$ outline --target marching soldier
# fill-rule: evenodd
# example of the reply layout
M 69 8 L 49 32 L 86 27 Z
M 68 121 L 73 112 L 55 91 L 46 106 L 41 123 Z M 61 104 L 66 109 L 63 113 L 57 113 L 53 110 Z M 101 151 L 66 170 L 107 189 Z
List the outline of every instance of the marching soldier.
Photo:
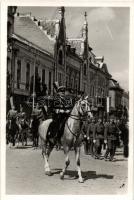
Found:
M 28 128 L 29 126 L 26 118 L 26 114 L 23 110 L 23 108 L 20 104 L 20 111 L 18 115 L 18 123 L 20 131 L 21 141 L 22 139 L 22 146 L 23 144 L 25 139 L 25 147 L 27 144 L 27 136 Z M 18 139 L 19 141 L 19 138 Z
M 11 109 L 9 111 L 7 115 L 7 126 L 8 136 L 7 136 L 9 140 L 9 145 L 11 148 L 11 141 L 13 144 L 14 147 L 15 145 L 15 139 L 17 131 L 19 131 L 19 128 L 16 122 L 16 121 L 18 114 L 16 109 L 15 111 L 15 106 L 13 105 Z
M 81 131 L 83 132 L 84 140 L 83 138 L 84 147 L 84 151 L 86 155 L 89 154 L 89 143 L 88 145 L 89 141 L 89 137 L 87 137 L 87 129 L 90 123 L 90 119 L 86 120 L 85 121 L 81 123 Z
M 90 122 L 87 129 L 87 137 L 89 149 L 89 155 L 90 153 L 92 157 L 94 154 L 94 150 L 93 135 L 95 127 L 95 118 L 92 118 L 91 120 L 91 124 Z
M 115 123 L 113 118 L 111 118 L 109 124 L 108 123 L 105 127 L 104 138 L 104 142 L 107 143 L 107 148 L 104 158 L 105 156 L 105 160 L 107 160 L 109 153 L 110 155 L 109 161 L 113 161 L 113 160 L 115 153 L 117 144 L 118 130 L 118 129 Z
M 17 114 L 17 110 L 15 110 L 15 106 L 12 106 L 12 107 L 9 111 L 7 115 L 7 119 L 10 120 L 16 120 Z
M 104 125 L 101 118 L 99 118 L 97 124 L 96 122 L 93 134 L 93 141 L 95 144 L 95 158 L 100 159 L 101 152 L 102 146 L 104 142 Z
M 39 104 L 37 103 L 36 107 L 33 111 L 31 115 L 32 117 L 31 129 L 33 137 L 33 147 L 38 147 L 38 138 L 39 140 L 38 129 L 39 125 L 43 118 L 44 117 L 43 114 L 42 110 L 39 108 Z

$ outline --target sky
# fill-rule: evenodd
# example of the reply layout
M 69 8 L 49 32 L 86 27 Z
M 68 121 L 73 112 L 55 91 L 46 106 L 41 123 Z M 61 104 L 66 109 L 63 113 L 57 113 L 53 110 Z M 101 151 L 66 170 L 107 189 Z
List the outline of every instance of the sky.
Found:
M 88 30 L 89 45 L 93 48 L 93 53 L 97 56 L 104 56 L 104 61 L 107 65 L 109 73 L 111 74 L 113 78 L 119 82 L 121 87 L 127 91 L 129 90 L 129 21 L 129 17 L 130 11 L 128 7 L 65 7 L 65 12 L 66 32 L 68 38 L 76 38 L 81 36 L 81 31 L 84 21 L 84 15 L 85 11 L 87 12 Z M 23 13 L 27 13 L 31 12 L 31 15 L 39 19 L 54 19 L 58 18 L 58 7 L 18 7 L 17 12 Z

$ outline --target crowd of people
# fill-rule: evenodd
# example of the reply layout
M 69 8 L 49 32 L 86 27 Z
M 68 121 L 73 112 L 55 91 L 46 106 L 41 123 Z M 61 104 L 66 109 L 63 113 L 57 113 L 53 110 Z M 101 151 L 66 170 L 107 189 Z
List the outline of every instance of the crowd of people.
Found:
M 123 148 L 123 153 L 124 157 L 128 157 L 128 153 L 129 137 L 129 131 L 128 122 L 123 119 L 119 120 L 120 119 L 116 120 L 112 115 L 108 121 L 102 121 L 101 117 L 100 119 L 99 117 L 97 121 L 94 117 L 83 124 L 83 131 L 82 129 L 84 136 L 84 145 L 85 153 L 90 155 L 96 159 L 102 159 L 101 154 L 102 156 L 102 150 L 105 150 L 104 157 L 105 160 L 113 161 L 117 147 L 121 147 L 122 144 Z

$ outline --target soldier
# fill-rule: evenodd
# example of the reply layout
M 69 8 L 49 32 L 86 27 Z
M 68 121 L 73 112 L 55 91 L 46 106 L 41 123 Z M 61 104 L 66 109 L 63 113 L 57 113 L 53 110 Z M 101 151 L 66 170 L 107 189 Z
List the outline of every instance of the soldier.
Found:
M 53 106 L 52 114 L 52 118 L 53 120 L 48 129 L 48 134 L 46 135 L 50 138 L 49 139 L 51 138 L 51 142 L 54 143 L 55 143 L 56 139 L 58 139 L 60 138 L 64 128 L 65 122 L 73 106 L 71 98 L 65 95 L 65 88 L 64 86 L 60 86 L 59 88 L 58 84 L 56 85 L 55 83 L 55 87 L 56 93 L 53 99 L 52 108 Z
M 90 119 L 87 120 L 86 120 L 82 123 L 81 124 L 81 131 L 83 132 L 84 138 L 84 151 L 86 155 L 89 154 L 89 143 L 88 145 L 89 140 L 88 142 L 89 138 L 87 136 L 87 129 L 89 125 L 90 121 Z
M 118 129 L 115 123 L 113 118 L 111 118 L 109 124 L 108 123 L 105 127 L 104 138 L 104 142 L 107 143 L 107 148 L 104 158 L 105 156 L 105 160 L 106 162 L 108 157 L 109 153 L 110 155 L 109 161 L 113 161 L 114 156 L 115 154 L 117 143 Z
M 102 146 L 104 142 L 104 125 L 101 118 L 99 118 L 97 124 L 96 122 L 93 134 L 93 141 L 95 144 L 95 157 L 96 159 L 100 159 L 101 152 Z
M 91 121 L 91 123 L 89 123 L 87 129 L 87 134 L 86 132 L 87 136 L 88 144 L 89 148 L 88 146 L 89 150 L 89 154 L 92 156 L 94 156 L 94 147 L 93 138 L 93 134 L 95 126 L 95 118 L 92 118 Z
M 15 106 L 13 105 L 11 109 L 9 111 L 7 115 L 7 127 L 8 135 L 9 143 L 9 147 L 11 147 L 11 141 L 13 144 L 14 147 L 15 145 L 16 134 L 19 130 L 19 128 L 16 122 L 17 116 L 18 114 L 16 109 L 15 111 Z
M 22 146 L 23 145 L 25 140 L 25 147 L 27 144 L 27 137 L 28 127 L 29 127 L 28 123 L 26 119 L 26 114 L 23 110 L 23 108 L 21 104 L 20 107 L 20 113 L 18 115 L 18 123 L 20 130 L 20 134 L 22 142 Z M 18 139 L 19 141 L 19 138 Z
M 122 120 L 119 127 L 121 131 L 121 139 L 123 143 L 123 153 L 124 157 L 126 157 L 127 159 L 128 155 L 129 151 L 128 153 L 129 149 L 129 126 L 127 121 L 123 119 Z
M 33 137 L 33 147 L 38 147 L 38 138 L 39 140 L 38 129 L 39 125 L 43 118 L 44 117 L 43 114 L 42 110 L 40 108 L 38 102 L 36 106 L 36 107 L 33 111 L 31 115 L 32 116 L 32 120 L 31 129 Z

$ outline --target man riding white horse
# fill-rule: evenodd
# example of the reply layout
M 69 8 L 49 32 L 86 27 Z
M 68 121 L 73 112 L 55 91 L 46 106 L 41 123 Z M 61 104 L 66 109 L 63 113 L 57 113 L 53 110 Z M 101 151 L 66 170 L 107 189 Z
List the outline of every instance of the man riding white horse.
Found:
M 65 123 L 66 120 L 73 107 L 72 100 L 69 96 L 65 94 L 66 89 L 65 88 L 64 86 L 58 86 L 58 82 L 54 83 L 54 87 L 56 91 L 56 94 L 54 96 L 52 106 L 53 108 L 52 113 L 52 118 L 53 120 L 48 129 L 48 137 L 51 141 L 53 143 L 58 139 L 60 139 L 61 135 L 62 135 Z

